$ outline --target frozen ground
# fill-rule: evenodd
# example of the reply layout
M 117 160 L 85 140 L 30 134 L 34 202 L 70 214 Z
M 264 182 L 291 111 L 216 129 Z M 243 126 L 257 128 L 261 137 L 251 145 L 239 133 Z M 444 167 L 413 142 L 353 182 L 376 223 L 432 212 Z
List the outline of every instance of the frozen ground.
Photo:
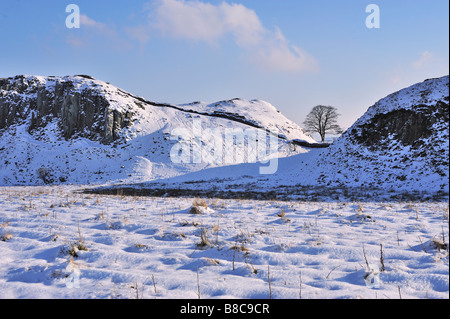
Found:
M 165 198 L 110 196 L 76 193 L 81 187 L 0 187 L 0 298 L 199 298 L 254 298 L 315 299 L 354 298 L 374 299 L 449 298 L 448 216 L 449 207 L 447 202 L 422 203 L 404 202 L 393 203 L 371 202 L 322 202 L 231 200 L 207 200 L 207 209 L 200 200 L 189 198 Z M 379 288 L 365 286 L 366 260 L 375 270 L 375 277 L 380 279 Z M 194 202 L 199 202 L 198 209 L 191 211 Z

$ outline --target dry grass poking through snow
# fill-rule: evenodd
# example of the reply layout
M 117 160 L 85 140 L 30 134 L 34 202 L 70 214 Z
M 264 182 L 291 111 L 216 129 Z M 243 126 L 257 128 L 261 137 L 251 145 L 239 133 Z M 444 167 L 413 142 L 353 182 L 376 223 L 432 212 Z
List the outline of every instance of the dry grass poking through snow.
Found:
M 0 187 L 0 298 L 199 298 L 376 298 L 449 298 L 448 203 L 324 203 L 230 200 L 183 199 L 88 195 L 76 193 L 74 187 Z M 80 288 L 68 290 L 66 283 L 74 264 L 80 272 Z M 365 280 L 370 274 L 378 276 L 381 282 L 380 288 L 367 288 Z

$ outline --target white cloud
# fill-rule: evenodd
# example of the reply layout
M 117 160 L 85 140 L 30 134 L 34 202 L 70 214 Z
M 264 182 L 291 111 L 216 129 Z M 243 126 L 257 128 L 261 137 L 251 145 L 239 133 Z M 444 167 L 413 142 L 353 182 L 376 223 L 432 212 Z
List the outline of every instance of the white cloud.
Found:
M 225 33 L 225 27 L 221 16 L 221 12 L 218 7 L 208 4 L 196 1 L 190 2 L 171 0 L 161 0 L 157 6 L 155 12 L 156 18 L 153 25 L 165 35 L 171 36 L 177 38 L 181 38 L 198 41 L 205 41 L 210 42 L 215 40 Z
M 104 23 L 98 22 L 92 19 L 86 15 L 81 13 L 80 18 L 80 26 L 81 28 L 85 27 L 95 31 L 96 32 L 102 35 L 107 36 L 113 38 L 117 36 L 116 32 L 113 29 L 113 28 Z
M 138 40 L 141 44 L 142 45 L 148 42 L 150 38 L 149 32 L 147 27 L 143 26 L 137 26 L 135 27 L 127 27 L 126 29 L 126 33 L 133 38 Z
M 435 58 L 433 54 L 428 51 L 425 51 L 420 54 L 420 58 L 412 63 L 413 68 L 416 69 L 420 69 L 428 65 L 433 62 Z
M 157 31 L 164 36 L 196 42 L 206 42 L 214 45 L 224 37 L 231 35 L 234 39 L 236 45 L 244 50 L 251 61 L 266 70 L 286 72 L 316 71 L 318 67 L 317 60 L 302 49 L 293 45 L 285 38 L 280 29 L 270 30 L 264 27 L 256 12 L 240 4 L 229 4 L 225 2 L 215 5 L 195 0 L 159 0 L 149 6 L 151 12 L 147 27 L 128 28 L 128 33 L 142 43 L 147 42 L 150 37 L 143 32 L 146 28 L 148 33 Z
M 81 14 L 80 17 L 80 23 L 82 26 L 93 27 L 101 27 L 101 28 L 105 27 L 105 24 L 98 22 L 92 19 L 86 15 L 85 14 Z
M 223 27 L 225 32 L 233 34 L 238 45 L 244 47 L 255 45 L 262 41 L 267 31 L 265 29 L 256 13 L 242 5 L 238 4 L 233 4 L 231 5 L 224 2 L 218 8 L 221 12 Z
M 269 70 L 288 72 L 318 71 L 318 64 L 315 58 L 302 49 L 294 45 L 290 45 L 288 40 L 284 36 L 281 31 L 277 28 L 275 33 L 269 38 L 267 38 L 258 50 L 256 58 L 256 62 L 260 64 L 263 67 Z
M 71 46 L 75 48 L 84 48 L 88 45 L 86 41 L 79 37 L 72 34 L 70 34 L 66 36 L 66 42 Z
M 70 45 L 77 48 L 86 48 L 91 47 L 96 44 L 99 45 L 106 43 L 112 48 L 120 51 L 129 49 L 131 48 L 131 44 L 118 34 L 114 27 L 104 23 L 96 21 L 85 14 L 80 14 L 80 32 L 76 35 L 72 34 L 66 35 L 66 42 Z
M 260 40 L 261 36 L 265 31 L 256 13 L 242 5 L 238 4 L 229 4 L 225 2 L 217 6 L 195 0 L 194 1 L 174 0 L 159 0 L 155 8 L 154 13 L 155 21 L 152 23 L 154 27 L 164 34 L 172 37 L 198 41 L 213 42 L 225 35 L 230 34 L 234 35 L 238 44 L 244 46 Z
M 436 78 L 448 74 L 448 59 L 443 59 L 438 55 L 425 50 L 408 61 L 406 58 L 403 63 L 399 63 L 396 67 L 381 73 L 383 78 L 391 86 L 390 89 L 392 92 L 392 88 L 401 89 L 422 81 L 429 78 Z

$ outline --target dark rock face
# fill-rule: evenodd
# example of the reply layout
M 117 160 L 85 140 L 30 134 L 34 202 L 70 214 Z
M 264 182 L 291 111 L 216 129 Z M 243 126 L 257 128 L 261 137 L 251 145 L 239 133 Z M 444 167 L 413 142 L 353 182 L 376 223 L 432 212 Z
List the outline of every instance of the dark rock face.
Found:
M 434 106 L 419 105 L 410 110 L 401 109 L 390 112 L 386 114 L 377 114 L 370 123 L 367 123 L 358 128 L 353 130 L 352 134 L 357 142 L 373 149 L 377 149 L 383 147 L 385 141 L 393 139 L 400 141 L 403 145 L 418 148 L 421 146 L 423 139 L 430 137 L 433 134 L 434 126 L 437 122 L 449 122 L 449 104 L 439 100 Z
M 366 113 L 333 144 L 319 161 L 321 174 L 319 180 L 326 185 L 378 188 L 385 190 L 418 190 L 428 192 L 440 192 L 448 194 L 449 190 L 449 88 L 448 75 L 440 78 L 427 80 L 396 92 L 382 99 L 368 109 Z
M 45 126 L 57 118 L 63 137 L 69 139 L 76 135 L 109 144 L 120 138 L 118 134 L 123 128 L 131 125 L 133 112 L 122 112 L 110 108 L 110 103 L 100 88 L 95 88 L 95 85 L 86 85 L 83 89 L 75 88 L 73 78 L 68 77 L 64 78 L 47 77 L 45 84 L 34 77 L 17 76 L 13 78 L 0 79 L 0 130 L 25 121 L 29 118 L 29 133 L 33 133 L 37 129 Z M 78 81 L 89 81 L 88 77 L 76 77 Z

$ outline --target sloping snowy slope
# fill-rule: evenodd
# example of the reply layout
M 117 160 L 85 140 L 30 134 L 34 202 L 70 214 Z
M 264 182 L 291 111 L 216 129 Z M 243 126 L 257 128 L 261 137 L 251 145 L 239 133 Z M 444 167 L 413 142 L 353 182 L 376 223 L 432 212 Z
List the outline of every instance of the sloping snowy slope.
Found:
M 231 100 L 218 102 L 210 104 L 202 102 L 196 102 L 188 104 L 179 105 L 182 109 L 218 116 L 226 116 L 245 123 L 270 130 L 276 130 L 279 135 L 289 140 L 300 140 L 313 144 L 317 143 L 310 135 L 305 133 L 298 125 L 284 116 L 271 104 L 267 102 L 259 100 L 253 100 L 249 101 L 237 98 Z
M 205 149 L 215 137 L 207 134 L 208 130 L 223 132 L 232 129 L 235 139 L 232 146 L 245 150 L 246 158 L 232 157 L 231 163 L 257 162 L 266 158 L 259 156 L 261 146 L 245 142 L 248 130 L 257 131 L 260 137 L 266 136 L 266 147 L 270 149 L 270 139 L 265 130 L 278 134 L 276 151 L 283 157 L 304 152 L 303 148 L 291 144 L 288 139 L 298 139 L 313 143 L 315 142 L 296 125 L 277 112 L 275 108 L 266 102 L 240 100 L 231 113 L 225 104 L 218 113 L 180 106 L 152 102 L 135 96 L 109 84 L 84 75 L 60 77 L 20 76 L 0 80 L 0 185 L 80 184 L 119 182 L 139 182 L 174 176 L 207 168 L 230 164 L 230 161 L 221 161 L 215 149 Z M 171 153 L 176 145 L 193 151 L 184 163 L 175 162 Z M 229 145 L 219 139 L 215 148 L 222 151 L 229 149 Z M 194 160 L 194 150 L 202 150 L 202 161 Z
M 329 196 L 326 189 L 348 194 L 348 190 L 378 190 L 386 193 L 397 192 L 448 194 L 449 88 L 449 76 L 427 80 L 387 96 L 374 105 L 328 149 L 307 149 L 289 142 L 299 140 L 315 143 L 302 129 L 279 113 L 274 106 L 259 100 L 248 101 L 237 99 L 209 104 L 200 102 L 180 105 L 163 104 L 152 102 L 123 91 L 111 85 L 86 76 L 64 77 L 45 77 L 22 76 L 0 80 L 0 185 L 30 185 L 59 183 L 90 184 L 118 183 L 132 185 L 139 188 L 168 189 L 182 190 L 180 194 L 195 190 L 211 196 L 236 191 L 242 194 L 265 194 L 264 199 L 281 195 L 321 193 L 325 197 Z M 275 133 L 279 158 L 276 171 L 270 175 L 261 175 L 261 146 L 248 143 L 245 130 L 260 130 L 266 138 L 263 145 L 269 147 L 271 143 L 266 130 Z M 236 148 L 246 153 L 239 161 L 235 153 L 232 162 L 216 156 L 216 148 L 225 151 Z M 215 140 L 210 130 L 237 132 L 230 145 L 226 140 Z M 193 152 L 182 162 L 174 162 L 173 158 L 175 145 Z M 200 160 L 195 159 L 194 150 L 202 149 Z
M 449 118 L 449 76 L 436 79 L 431 79 L 402 90 L 382 99 L 369 109 L 361 118 L 327 149 L 312 149 L 307 152 L 289 157 L 279 159 L 277 173 L 265 177 L 259 174 L 256 166 L 250 164 L 215 168 L 169 179 L 161 180 L 156 183 L 134 185 L 140 189 L 166 191 L 168 195 L 189 194 L 224 197 L 274 199 L 300 199 L 304 200 L 323 199 L 354 199 L 365 200 L 371 196 L 386 199 L 417 199 L 448 198 L 449 184 Z
M 442 191 L 448 193 L 449 189 L 449 77 L 445 76 L 437 79 L 430 79 L 399 91 L 382 99 L 374 105 L 326 151 L 318 162 L 320 178 L 326 185 L 346 185 L 372 187 L 387 189 L 404 190 Z

